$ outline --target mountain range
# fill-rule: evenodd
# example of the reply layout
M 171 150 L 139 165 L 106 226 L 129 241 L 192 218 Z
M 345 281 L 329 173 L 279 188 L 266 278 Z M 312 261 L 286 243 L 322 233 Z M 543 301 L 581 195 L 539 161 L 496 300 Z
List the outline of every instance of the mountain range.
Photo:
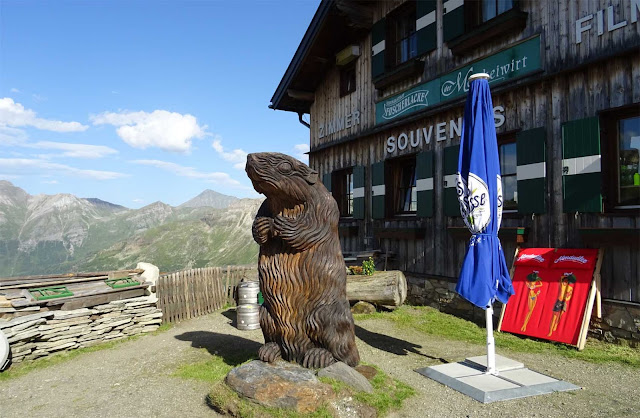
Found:
M 138 209 L 131 209 L 95 198 L 80 198 L 71 194 L 31 195 L 7 181 L 0 181 L 0 277 L 37 274 L 53 274 L 80 271 L 111 270 L 134 267 L 140 261 L 153 263 L 163 271 L 174 271 L 182 269 L 257 262 L 258 247 L 251 237 L 251 224 L 262 199 L 240 199 L 208 190 L 175 208 L 159 201 Z

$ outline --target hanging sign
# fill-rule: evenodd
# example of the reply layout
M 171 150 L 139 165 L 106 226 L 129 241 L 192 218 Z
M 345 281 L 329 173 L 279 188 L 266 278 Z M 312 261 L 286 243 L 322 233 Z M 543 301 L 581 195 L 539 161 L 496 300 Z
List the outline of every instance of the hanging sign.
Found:
M 376 124 L 381 124 L 412 113 L 435 105 L 450 99 L 454 99 L 466 95 L 469 89 L 469 76 L 478 72 L 488 73 L 491 77 L 489 83 L 494 86 L 509 80 L 541 69 L 540 44 L 540 37 L 538 36 L 503 51 L 458 69 L 445 75 L 417 86 L 411 89 L 382 101 L 376 103 Z

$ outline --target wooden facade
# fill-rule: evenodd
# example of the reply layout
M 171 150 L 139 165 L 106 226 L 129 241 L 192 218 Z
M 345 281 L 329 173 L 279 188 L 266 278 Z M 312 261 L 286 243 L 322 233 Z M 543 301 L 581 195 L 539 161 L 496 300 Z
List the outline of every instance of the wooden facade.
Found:
M 334 64 L 326 66 L 322 79 L 308 85 L 314 95 L 303 111 L 310 114 L 310 144 L 309 163 L 321 176 L 352 167 L 364 167 L 364 216 L 360 219 L 345 217 L 341 219 L 343 252 L 379 249 L 396 253 L 397 267 L 409 276 L 455 282 L 463 260 L 469 235 L 460 216 L 448 216 L 445 159 L 446 149 L 460 143 L 458 120 L 462 117 L 465 95 L 439 101 L 388 121 L 377 119 L 376 108 L 393 98 L 473 64 L 510 51 L 526 42 L 539 46 L 539 66 L 520 76 L 491 84 L 498 138 L 516 137 L 520 154 L 537 137 L 541 145 L 544 173 L 539 180 L 540 187 L 520 197 L 521 202 L 534 195 L 538 209 L 512 211 L 503 215 L 501 237 L 508 265 L 512 261 L 518 227 L 525 227 L 527 247 L 606 248 L 602 271 L 603 297 L 611 303 L 640 304 L 640 205 L 617 205 L 612 198 L 616 157 L 609 152 L 611 133 L 607 129 L 619 114 L 640 115 L 640 0 L 560 0 L 556 1 L 514 0 L 512 9 L 472 28 L 466 27 L 456 38 L 445 41 L 445 33 L 451 33 L 451 18 L 447 19 L 446 7 L 466 7 L 468 20 L 473 1 L 425 1 L 372 2 L 335 0 L 322 2 L 320 7 L 349 18 L 356 14 L 369 22 L 370 31 L 360 31 L 361 37 L 347 40 L 359 46 L 360 54 L 355 61 L 356 91 L 341 97 L 339 88 L 341 68 Z M 389 83 L 393 69 L 386 81 L 372 75 L 372 62 L 381 49 L 372 44 L 372 28 L 400 7 L 434 8 L 427 21 L 435 26 L 434 49 L 410 59 L 412 65 L 419 65 L 422 70 Z M 429 211 L 404 214 L 385 213 L 383 217 L 374 216 L 373 175 L 378 164 L 407 156 L 417 156 L 429 152 L 433 175 Z M 584 155 L 598 160 L 602 168 L 581 180 L 586 186 L 571 186 L 578 177 L 567 174 L 570 141 L 587 142 L 582 132 L 590 125 L 594 144 L 603 151 Z M 424 132 L 433 129 L 429 143 L 423 136 L 418 145 L 401 148 L 397 141 L 401 134 Z M 273 108 L 291 111 L 276 93 L 272 101 Z M 338 44 L 324 49 L 337 53 L 347 45 Z M 589 194 L 592 205 L 581 204 L 584 194 Z M 389 137 L 394 137 L 395 147 L 388 146 Z M 353 123 L 354 111 L 358 114 L 358 124 Z

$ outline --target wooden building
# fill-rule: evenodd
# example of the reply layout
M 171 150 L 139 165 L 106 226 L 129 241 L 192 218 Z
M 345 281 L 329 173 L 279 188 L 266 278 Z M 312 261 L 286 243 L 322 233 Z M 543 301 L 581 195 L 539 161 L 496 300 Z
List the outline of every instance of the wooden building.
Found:
M 512 261 L 518 227 L 524 228 L 525 247 L 605 248 L 602 276 L 604 321 L 592 323 L 593 331 L 609 339 L 640 340 L 640 22 L 640 0 L 429 0 L 407 1 L 323 0 L 271 100 L 271 108 L 298 113 L 310 115 L 310 166 L 318 171 L 340 205 L 340 237 L 344 253 L 375 249 L 395 253 L 397 266 L 409 277 L 411 300 L 465 315 L 473 312 L 471 305 L 458 301 L 453 292 L 469 236 L 459 213 L 455 183 L 463 110 L 470 75 L 476 72 L 489 72 L 499 146 L 505 207 L 500 234 L 508 265 Z

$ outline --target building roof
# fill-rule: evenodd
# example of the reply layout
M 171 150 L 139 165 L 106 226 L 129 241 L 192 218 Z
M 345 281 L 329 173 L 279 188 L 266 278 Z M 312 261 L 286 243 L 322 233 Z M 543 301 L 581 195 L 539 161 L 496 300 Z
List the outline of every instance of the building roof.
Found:
M 289 65 L 271 100 L 270 108 L 301 113 L 310 113 L 310 107 L 314 100 L 315 91 L 329 68 L 335 64 L 335 54 L 350 44 L 357 43 L 367 34 L 372 25 L 372 2 L 368 0 L 322 0 Z

